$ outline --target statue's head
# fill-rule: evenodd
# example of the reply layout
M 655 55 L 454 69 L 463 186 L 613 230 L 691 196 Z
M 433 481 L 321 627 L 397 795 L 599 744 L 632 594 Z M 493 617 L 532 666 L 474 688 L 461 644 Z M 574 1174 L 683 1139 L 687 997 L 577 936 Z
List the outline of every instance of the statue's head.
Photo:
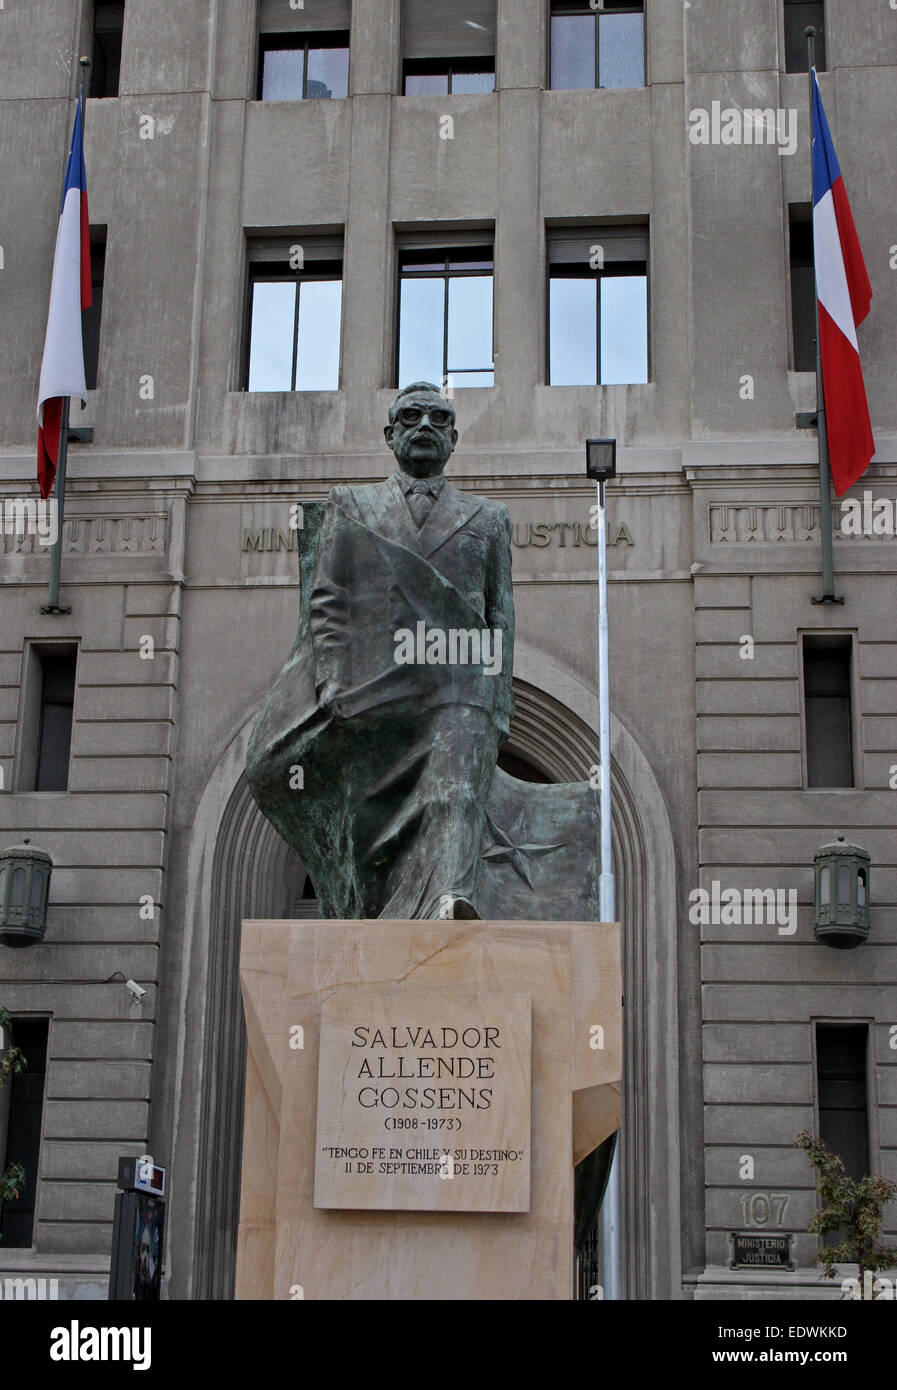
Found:
M 415 382 L 400 391 L 390 405 L 388 414 L 389 422 L 383 432 L 401 470 L 415 477 L 428 477 L 441 474 L 458 439 L 453 405 L 433 383 Z

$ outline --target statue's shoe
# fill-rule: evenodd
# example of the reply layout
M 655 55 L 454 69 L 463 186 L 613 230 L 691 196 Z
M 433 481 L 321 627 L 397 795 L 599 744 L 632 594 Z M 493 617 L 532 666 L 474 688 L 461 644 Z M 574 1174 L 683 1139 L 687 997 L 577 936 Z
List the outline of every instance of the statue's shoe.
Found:
M 450 894 L 443 894 L 440 899 L 437 917 L 441 920 L 480 920 L 479 915 L 474 906 L 468 899 Z

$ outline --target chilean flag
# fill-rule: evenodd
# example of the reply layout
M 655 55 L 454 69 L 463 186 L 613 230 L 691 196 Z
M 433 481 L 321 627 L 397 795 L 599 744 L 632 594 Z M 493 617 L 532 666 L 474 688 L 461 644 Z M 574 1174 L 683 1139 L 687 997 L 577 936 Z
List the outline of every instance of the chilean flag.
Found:
M 89 226 L 83 139 L 82 104 L 79 100 L 64 183 L 51 286 L 48 319 L 39 388 L 37 474 L 41 495 L 45 499 L 49 496 L 55 476 L 59 451 L 63 398 L 76 397 L 86 403 L 86 385 L 82 333 L 82 310 L 92 305 Z
M 813 131 L 812 146 L 814 251 L 824 395 L 831 473 L 839 497 L 864 473 L 875 450 L 855 330 L 867 316 L 872 298 L 871 287 L 825 113 L 815 68 L 813 72 Z

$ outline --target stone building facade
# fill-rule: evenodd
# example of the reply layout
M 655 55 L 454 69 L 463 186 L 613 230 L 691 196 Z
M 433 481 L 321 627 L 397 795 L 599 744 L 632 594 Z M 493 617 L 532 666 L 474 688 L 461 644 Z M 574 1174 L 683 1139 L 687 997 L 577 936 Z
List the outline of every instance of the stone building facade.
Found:
M 793 1137 L 820 1124 L 820 1028 L 849 1024 L 866 1049 L 862 1093 L 870 1168 L 897 1178 L 897 620 L 894 533 L 846 536 L 835 526 L 836 605 L 820 605 L 817 437 L 794 418 L 815 405 L 814 374 L 796 370 L 789 249 L 810 198 L 807 73 L 786 72 L 784 0 L 646 0 L 644 86 L 552 91 L 547 0 L 496 0 L 494 92 L 402 96 L 403 8 L 401 1 L 125 0 L 119 93 L 86 102 L 90 224 L 106 233 L 97 383 L 84 410 L 73 406 L 60 614 L 43 614 L 49 561 L 36 536 L 0 532 L 0 833 L 8 846 L 28 837 L 54 858 L 46 940 L 24 951 L 0 947 L 0 1000 L 18 1021 L 48 1021 L 32 1244 L 0 1246 L 0 1271 L 57 1277 L 66 1296 L 105 1296 L 117 1156 L 151 1152 L 170 1177 L 165 1282 L 168 1297 L 230 1297 L 237 1215 L 244 1045 L 236 971 L 240 920 L 314 911 L 303 872 L 254 808 L 242 771 L 251 722 L 292 641 L 299 586 L 290 505 L 324 498 L 335 483 L 380 481 L 393 467 L 381 431 L 396 384 L 397 262 L 405 237 L 477 238 L 494 248 L 494 387 L 454 389 L 461 440 L 449 470 L 456 485 L 507 503 L 514 525 L 517 711 L 509 751 L 541 778 L 586 777 L 597 756 L 595 536 L 583 460 L 586 437 L 616 438 L 619 475 L 608 491 L 616 886 L 625 935 L 626 1070 L 623 1163 L 625 1290 L 633 1298 L 819 1297 L 812 1174 Z M 95 16 L 90 0 L 48 0 L 3 10 L 1 498 L 35 497 L 34 418 L 63 160 Z M 858 334 L 878 453 L 854 497 L 897 498 L 897 396 L 894 389 L 897 16 L 878 0 L 826 0 L 823 95 L 873 284 L 873 310 Z M 602 237 L 633 227 L 647 243 L 649 381 L 619 386 L 547 384 L 547 244 L 556 232 Z M 270 239 L 338 243 L 343 283 L 339 389 L 324 391 L 243 390 L 249 260 Z M 257 100 L 259 33 L 349 30 L 349 95 L 331 100 Z M 871 934 L 859 949 L 836 952 L 813 936 L 813 855 L 839 832 L 871 853 Z M 807 651 L 847 651 L 852 786 L 808 785 Z M 61 647 L 77 656 L 67 791 L 33 791 L 41 670 Z M 794 889 L 797 928 L 690 921 L 693 889 Z M 714 106 L 796 112 L 797 146 L 695 143 L 688 117 Z M 730 1270 L 730 1233 L 793 1233 L 793 1270 Z

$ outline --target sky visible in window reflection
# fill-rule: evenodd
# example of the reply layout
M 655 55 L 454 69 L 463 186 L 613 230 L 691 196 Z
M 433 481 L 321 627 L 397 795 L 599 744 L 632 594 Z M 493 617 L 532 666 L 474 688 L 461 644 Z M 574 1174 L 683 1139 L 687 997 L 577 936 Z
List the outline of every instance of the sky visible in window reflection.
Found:
M 428 379 L 441 382 L 446 371 L 443 355 L 447 313 L 447 374 L 458 379 L 456 384 L 466 386 L 492 386 L 492 311 L 493 279 L 489 275 L 448 277 L 448 295 L 444 277 L 405 278 L 401 281 L 400 300 L 399 382 Z
M 646 383 L 648 379 L 647 368 L 647 280 L 645 276 L 603 277 L 601 284 L 601 384 Z
M 470 276 L 449 279 L 448 326 L 448 358 L 447 367 L 449 373 L 491 368 L 493 363 L 492 350 L 492 276 Z
M 560 278 L 551 280 L 549 324 L 550 362 L 550 384 L 557 385 L 595 384 L 597 380 L 597 354 L 596 309 L 597 280 L 593 277 L 584 279 Z
M 555 89 L 586 89 L 595 87 L 595 20 L 593 16 L 554 16 L 551 21 L 551 86 Z
M 595 277 L 572 278 L 559 277 L 551 279 L 549 312 L 550 380 L 551 385 L 598 385 L 596 300 L 599 282 Z M 604 276 L 600 282 L 601 373 L 600 384 L 647 383 L 647 281 L 645 276 Z
M 339 383 L 341 281 L 304 281 L 300 287 L 296 390 L 337 390 Z
M 415 95 L 448 94 L 448 78 L 447 73 L 408 73 L 405 78 L 405 95 Z
M 495 84 L 495 72 L 460 72 L 456 71 L 452 73 L 451 83 L 452 95 L 493 93 Z M 426 95 L 437 94 L 444 95 L 448 93 L 449 79 L 446 73 L 407 73 L 405 79 L 405 95 Z
M 472 94 L 489 93 L 495 90 L 495 72 L 456 72 L 452 76 L 452 94 Z
M 627 14 L 603 14 L 599 20 L 599 86 L 603 88 L 623 88 L 640 87 L 644 85 L 644 42 L 643 15 L 639 13 Z
M 648 379 L 647 328 L 647 281 L 644 275 L 571 278 L 552 277 L 549 296 L 550 382 L 554 385 L 645 383 Z M 399 382 L 420 379 L 442 381 L 445 371 L 460 386 L 493 386 L 492 330 L 493 278 L 476 275 L 452 277 L 411 277 L 401 280 Z M 248 390 L 253 391 L 291 391 L 297 284 L 293 282 L 256 282 L 253 287 Z M 339 384 L 341 281 L 303 281 L 300 286 L 296 371 L 296 390 L 336 390 Z M 598 375 L 597 297 L 600 287 L 601 371 Z M 448 362 L 443 360 L 447 313 Z
M 263 53 L 262 78 L 262 100 L 301 100 L 303 93 L 304 48 L 270 49 Z M 305 96 L 310 99 L 342 98 L 348 94 L 349 47 L 335 48 L 310 48 L 308 52 L 307 86 Z
M 296 282 L 256 282 L 253 287 L 248 390 L 253 391 L 291 391 L 296 295 Z M 296 390 L 337 390 L 339 385 L 340 322 L 342 281 L 329 281 L 305 281 L 300 285 L 298 336 L 296 355 Z
M 567 90 L 595 88 L 595 48 L 597 19 L 598 63 L 598 85 L 602 88 L 630 88 L 644 86 L 644 15 L 640 13 L 554 16 L 551 22 L 551 88 Z
M 347 96 L 348 82 L 349 48 L 318 49 L 310 48 L 308 53 L 307 98 L 342 98 Z
M 443 346 L 445 299 L 445 279 L 422 278 L 402 279 L 400 294 L 399 361 L 399 381 L 429 380 L 440 383 L 443 375 Z
M 249 391 L 287 391 L 291 390 L 293 341 L 296 283 L 268 283 L 256 282 L 253 287 L 250 346 Z
M 262 96 L 264 100 L 295 100 L 302 98 L 302 90 L 304 59 L 304 49 L 268 50 L 263 55 Z

